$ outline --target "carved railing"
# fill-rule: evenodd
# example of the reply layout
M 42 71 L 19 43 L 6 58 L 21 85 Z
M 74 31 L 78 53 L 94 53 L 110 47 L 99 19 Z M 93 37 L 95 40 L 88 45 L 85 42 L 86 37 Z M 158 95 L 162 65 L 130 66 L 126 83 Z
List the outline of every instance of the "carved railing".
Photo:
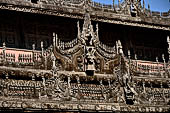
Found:
M 105 4 L 97 2 L 92 1 L 91 4 L 92 6 L 96 8 L 109 9 L 113 9 L 113 5 L 107 4 Z
M 152 16 L 159 17 L 168 17 L 166 18 L 170 17 L 170 12 L 169 11 L 167 12 L 160 12 L 152 11 L 151 14 Z
M 145 74 L 158 74 L 165 73 L 166 70 L 169 69 L 168 65 L 164 63 L 156 62 L 147 61 L 139 60 L 132 60 L 131 63 L 131 70 L 132 68 L 135 72 Z
M 99 42 L 96 47 L 96 49 L 100 54 L 101 55 L 106 58 L 113 59 L 114 59 L 114 58 L 117 53 L 116 47 L 114 46 L 115 47 L 107 46 L 108 45 L 101 43 L 103 42 Z
M 78 44 L 78 39 L 77 38 L 67 42 L 61 41 L 60 39 L 56 38 L 56 43 L 57 41 L 56 45 L 57 44 L 56 46 L 60 49 L 62 50 L 66 50 L 72 48 Z
M 116 54 L 116 47 L 114 46 L 115 47 L 108 46 L 104 44 L 101 42 L 97 45 L 100 47 L 100 48 L 107 52 L 112 54 Z
M 2 62 L 4 61 L 10 63 L 34 63 L 36 61 L 40 61 L 41 59 L 41 51 L 31 50 L 22 49 L 10 48 L 6 48 L 0 47 L 0 61 Z

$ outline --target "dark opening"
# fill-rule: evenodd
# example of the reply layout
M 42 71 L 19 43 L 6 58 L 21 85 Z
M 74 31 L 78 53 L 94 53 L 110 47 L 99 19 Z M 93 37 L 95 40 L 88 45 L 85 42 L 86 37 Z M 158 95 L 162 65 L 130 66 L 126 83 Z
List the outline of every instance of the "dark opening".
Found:
M 136 13 L 132 12 L 131 11 L 131 16 L 134 17 L 136 17 Z
M 36 3 L 36 5 L 39 0 L 31 0 L 32 3 Z
M 93 76 L 94 74 L 94 70 L 86 70 L 86 74 L 89 76 Z
M 91 44 L 91 42 L 92 36 L 90 36 L 92 35 L 88 36 L 86 42 L 87 46 L 90 46 Z

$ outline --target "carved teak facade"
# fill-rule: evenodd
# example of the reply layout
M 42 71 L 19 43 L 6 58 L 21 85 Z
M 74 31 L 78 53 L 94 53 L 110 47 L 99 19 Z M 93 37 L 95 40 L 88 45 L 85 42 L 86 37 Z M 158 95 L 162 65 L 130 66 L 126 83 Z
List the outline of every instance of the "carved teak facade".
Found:
M 170 12 L 162 13 L 150 11 L 150 5 L 147 9 L 145 5 L 141 5 L 141 0 L 125 0 L 117 5 L 107 5 L 98 3 L 88 0 L 0 0 L 0 40 L 1 44 L 0 51 L 0 110 L 15 111 L 28 111 L 79 112 L 122 112 L 168 112 L 170 109 L 170 69 L 169 59 L 170 51 Z

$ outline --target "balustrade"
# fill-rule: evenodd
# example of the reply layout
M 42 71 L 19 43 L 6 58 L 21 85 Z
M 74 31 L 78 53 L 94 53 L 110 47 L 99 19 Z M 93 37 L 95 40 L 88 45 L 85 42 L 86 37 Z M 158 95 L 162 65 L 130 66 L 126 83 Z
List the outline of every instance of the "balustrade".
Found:
M 116 48 L 115 47 L 111 47 L 106 45 L 101 42 L 100 42 L 98 46 L 105 51 L 109 53 L 114 53 L 115 55 L 116 51 Z
M 41 59 L 41 52 L 39 51 L 35 51 L 34 49 L 34 52 L 30 50 L 14 49 L 10 48 L 6 48 L 5 50 L 2 48 L 0 48 L 0 61 L 5 61 L 9 63 L 33 63 L 35 61 L 40 61 Z
M 77 38 L 72 40 L 68 42 L 61 41 L 61 40 L 57 38 L 55 39 L 56 43 L 56 47 L 57 47 L 62 50 L 64 50 L 72 48 L 76 45 L 78 44 L 78 39 Z
M 92 2 L 91 5 L 94 7 L 100 8 L 111 9 L 113 8 L 113 6 L 108 4 L 104 4 L 96 2 Z
M 152 62 L 146 61 L 136 60 L 132 60 L 132 68 L 137 70 L 135 70 L 135 71 L 143 73 L 157 73 L 164 72 L 164 64 L 162 63 Z

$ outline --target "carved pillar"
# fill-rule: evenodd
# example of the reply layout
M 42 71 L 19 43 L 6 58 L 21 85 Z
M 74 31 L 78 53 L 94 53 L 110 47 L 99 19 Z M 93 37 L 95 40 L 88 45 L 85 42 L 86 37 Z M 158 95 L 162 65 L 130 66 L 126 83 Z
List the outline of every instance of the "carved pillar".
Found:
M 164 54 L 162 54 L 162 57 L 164 65 L 164 70 L 166 70 L 166 63 Z
M 148 9 L 150 13 L 150 5 L 148 3 Z
M 157 66 L 158 70 L 158 74 L 161 74 L 159 64 L 158 57 L 156 57 Z
M 121 8 L 120 4 L 120 0 L 118 0 L 118 4 L 119 8 Z
M 56 33 L 55 38 L 55 46 L 58 47 L 58 35 Z
M 128 54 L 129 66 L 129 70 L 131 66 L 131 60 L 130 59 L 131 55 L 130 54 L 130 50 L 128 50 Z
M 35 75 L 33 73 L 32 77 L 32 81 L 35 81 Z
M 80 39 L 80 35 L 81 33 L 80 29 L 79 20 L 77 23 L 78 33 L 77 38 Z
M 44 96 L 47 97 L 47 90 L 46 85 L 46 81 L 44 76 L 42 76 L 42 83 L 44 90 Z
M 170 62 L 170 39 L 168 35 L 167 37 L 168 49 L 169 58 L 168 62 Z
M 160 85 L 162 89 L 163 87 L 163 82 L 161 80 Z
M 58 35 L 54 33 L 53 34 L 53 47 L 58 47 L 58 42 L 59 44 L 58 39 Z
M 4 41 L 3 46 L 3 61 L 6 61 L 6 45 Z
M 130 56 L 131 58 L 130 51 L 129 49 L 128 51 L 128 55 L 129 65 L 128 63 L 129 67 L 128 65 L 129 69 L 128 67 L 128 73 L 129 77 L 133 77 L 131 75 L 130 68 L 131 70 L 131 61 Z M 132 78 L 131 79 L 132 81 Z
M 99 41 L 99 31 L 98 22 L 96 25 L 96 40 Z
M 43 41 L 41 41 L 41 56 L 43 57 L 44 52 L 44 48 Z
M 56 73 L 57 70 L 58 72 L 56 65 L 56 56 L 55 58 L 54 53 L 52 53 L 51 57 L 52 61 L 52 65 L 53 77 Z
M 113 0 L 113 7 L 114 11 L 116 11 L 115 6 L 115 0 Z
M 116 44 L 117 48 L 117 54 L 119 54 L 123 55 L 123 50 L 122 45 L 119 39 L 116 43 L 118 44 Z
M 6 85 L 6 90 L 4 92 L 7 97 L 8 95 L 9 88 L 9 84 L 8 81 L 9 83 L 8 76 L 9 76 L 7 72 L 5 75 L 6 81 L 5 79 Z
M 53 34 L 53 44 L 54 48 L 56 45 L 55 41 L 56 42 L 55 38 L 56 39 L 55 35 L 56 36 L 54 32 Z
M 71 79 L 70 81 L 70 76 L 68 76 L 68 86 L 69 90 L 71 87 L 70 83 Z
M 109 89 L 111 86 L 111 81 L 109 77 L 108 79 Z
M 45 61 L 44 62 L 45 70 L 47 70 L 47 55 L 44 56 Z
M 127 0 L 126 3 L 127 1 L 126 12 L 129 16 L 131 13 L 131 7 L 133 3 L 131 1 Z
M 34 66 L 35 63 L 35 44 L 33 44 L 32 47 L 32 60 Z
M 137 55 L 135 53 L 135 59 L 136 71 L 138 71 L 138 66 L 137 59 Z
M 143 9 L 145 13 L 145 1 L 143 0 Z
M 76 76 L 76 78 L 78 86 L 80 85 L 80 80 L 79 76 Z M 74 70 L 73 73 L 74 75 Z
M 71 78 L 69 74 L 68 78 L 68 82 L 67 80 L 68 84 L 68 96 L 70 96 L 71 92 L 71 86 L 70 81 L 71 83 Z
M 145 85 L 145 81 L 141 82 L 143 83 L 143 93 L 146 93 Z
M 45 78 L 46 77 L 42 76 L 43 85 L 45 88 Z

